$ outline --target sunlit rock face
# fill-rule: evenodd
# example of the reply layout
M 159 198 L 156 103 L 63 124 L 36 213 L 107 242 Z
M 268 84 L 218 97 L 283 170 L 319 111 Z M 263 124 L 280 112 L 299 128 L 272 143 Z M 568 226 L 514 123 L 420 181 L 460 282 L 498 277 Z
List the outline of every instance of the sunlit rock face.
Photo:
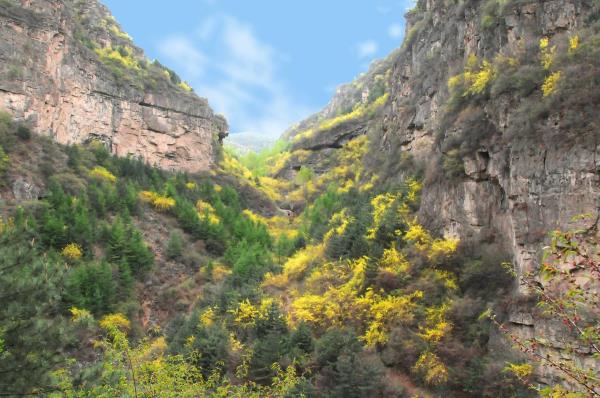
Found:
M 101 140 L 115 155 L 136 157 L 164 169 L 194 172 L 210 169 L 222 140 L 227 134 L 227 123 L 223 118 L 214 114 L 206 100 L 174 84 L 158 72 L 158 68 L 151 73 L 141 70 L 151 66 L 142 53 L 120 29 L 106 8 L 95 0 L 82 2 L 67 0 L 17 0 L 0 3 L 0 107 L 19 119 L 26 121 L 37 133 L 47 135 L 64 144 L 83 143 L 92 140 Z M 124 54 L 137 62 L 130 70 L 116 62 L 112 65 L 102 61 L 94 49 L 107 47 L 116 49 L 125 48 L 131 54 Z

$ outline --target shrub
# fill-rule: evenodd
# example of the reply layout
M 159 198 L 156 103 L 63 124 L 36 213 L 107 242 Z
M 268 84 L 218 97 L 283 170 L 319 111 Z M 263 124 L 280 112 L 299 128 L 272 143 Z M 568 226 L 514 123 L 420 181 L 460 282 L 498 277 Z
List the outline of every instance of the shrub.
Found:
M 116 302 L 116 284 L 114 280 L 111 267 L 105 263 L 100 264 L 85 264 L 73 270 L 68 277 L 66 284 L 65 301 L 71 306 L 86 309 L 90 311 L 95 315 L 101 315 L 112 311 Z
M 183 251 L 183 242 L 181 234 L 177 231 L 172 231 L 170 235 L 169 241 L 167 247 L 166 254 L 169 259 L 177 259 L 181 258 Z
M 89 173 L 90 177 L 105 181 L 111 182 L 112 183 L 116 182 L 117 178 L 116 176 L 115 176 L 109 171 L 105 168 L 101 166 L 96 166 Z
M 557 89 L 557 87 L 561 77 L 561 73 L 562 72 L 558 71 L 547 76 L 543 84 L 542 88 L 543 96 L 546 97 L 555 93 Z
M 141 191 L 138 196 L 142 202 L 143 202 L 152 204 L 155 209 L 162 212 L 165 212 L 172 209 L 177 205 L 175 199 L 165 196 L 163 196 L 151 191 Z
M 443 155 L 442 162 L 442 167 L 445 177 L 452 179 L 461 177 L 465 175 L 464 163 L 459 153 L 459 149 L 452 149 Z
M 25 140 L 25 141 L 30 139 L 31 137 L 31 132 L 29 128 L 26 126 L 21 124 L 17 126 L 16 134 L 20 139 Z
M 81 259 L 83 255 L 83 252 L 81 248 L 78 244 L 72 243 L 70 243 L 64 247 L 61 252 L 61 255 L 66 259 L 72 261 L 77 261 Z

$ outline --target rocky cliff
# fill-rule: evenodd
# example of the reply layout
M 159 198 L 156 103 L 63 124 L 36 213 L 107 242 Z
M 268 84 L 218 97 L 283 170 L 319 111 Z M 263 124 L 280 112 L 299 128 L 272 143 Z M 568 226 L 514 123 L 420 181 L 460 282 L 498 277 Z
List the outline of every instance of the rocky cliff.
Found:
M 511 255 L 517 275 L 537 271 L 548 232 L 556 229 L 585 228 L 597 232 L 600 213 L 600 79 L 598 35 L 599 4 L 590 0 L 506 1 L 464 1 L 420 0 L 407 15 L 406 38 L 401 48 L 351 85 L 342 87 L 326 109 L 287 132 L 293 143 L 291 160 L 281 174 L 293 174 L 298 168 L 293 153 L 302 153 L 318 174 L 321 164 L 344 142 L 366 134 L 371 142 L 369 166 L 388 182 L 409 173 L 420 173 L 425 181 L 420 212 L 421 221 L 446 236 L 458 237 L 464 242 L 493 243 Z M 543 341 L 541 351 L 546 355 L 580 362 L 587 368 L 600 369 L 599 361 L 584 353 L 565 353 L 561 349 L 569 337 L 552 331 L 552 325 L 537 316 L 525 305 L 513 304 L 509 311 L 509 322 L 516 333 Z M 384 105 L 369 112 L 356 112 L 356 116 L 340 117 L 352 110 L 368 107 L 370 94 L 374 89 L 377 76 L 383 76 L 385 90 L 389 95 Z M 539 381 L 551 383 L 555 375 L 548 369 L 539 369 Z M 516 283 L 514 303 L 525 293 Z M 577 214 L 588 214 L 588 218 L 572 221 Z
M 156 62 L 148 61 L 141 50 L 133 45 L 130 37 L 124 33 L 106 8 L 97 1 L 53 0 L 2 0 L 0 6 L 0 106 L 30 125 L 34 131 L 47 135 L 64 144 L 81 143 L 97 140 L 103 142 L 114 153 L 120 156 L 134 156 L 165 169 L 174 169 L 194 172 L 208 169 L 212 164 L 220 142 L 227 134 L 227 124 L 224 118 L 215 115 L 205 99 L 199 97 L 173 72 Z

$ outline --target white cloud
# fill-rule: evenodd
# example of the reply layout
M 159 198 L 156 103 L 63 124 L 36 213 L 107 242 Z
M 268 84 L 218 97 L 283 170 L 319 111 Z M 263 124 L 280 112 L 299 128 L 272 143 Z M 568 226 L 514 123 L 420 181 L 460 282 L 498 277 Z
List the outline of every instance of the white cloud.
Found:
M 369 57 L 373 55 L 377 52 L 378 48 L 378 43 L 373 40 L 368 40 L 362 42 L 357 45 L 357 51 L 359 58 L 365 58 Z
M 221 16 L 208 17 L 193 34 L 185 37 L 178 36 L 166 39 L 158 47 L 166 62 L 175 69 L 185 71 L 190 83 L 199 95 L 207 98 L 214 109 L 226 116 L 235 129 L 232 133 L 241 132 L 257 133 L 277 138 L 286 128 L 313 111 L 306 106 L 298 103 L 290 96 L 285 84 L 277 74 L 278 67 L 286 58 L 269 45 L 258 38 L 251 26 L 230 16 Z M 199 67 L 186 65 L 190 60 L 194 64 L 198 62 Z M 206 73 L 191 73 L 200 70 Z M 205 54 L 198 48 L 205 48 Z M 189 51 L 188 55 L 183 54 Z
M 395 39 L 399 39 L 403 34 L 403 30 L 402 25 L 398 23 L 393 23 L 395 24 L 390 25 L 388 29 L 388 33 L 391 38 Z
M 184 73 L 191 79 L 196 78 L 203 74 L 207 63 L 207 58 L 201 51 L 196 48 L 192 42 L 185 37 L 181 36 L 173 36 L 162 41 L 159 45 L 159 50 L 162 55 L 171 60 L 177 60 L 178 65 L 182 68 Z

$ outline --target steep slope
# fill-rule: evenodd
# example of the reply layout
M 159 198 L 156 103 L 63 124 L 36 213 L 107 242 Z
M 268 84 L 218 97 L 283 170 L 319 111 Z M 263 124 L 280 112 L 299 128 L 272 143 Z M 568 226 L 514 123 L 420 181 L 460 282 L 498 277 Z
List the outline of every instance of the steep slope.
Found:
M 385 61 L 389 100 L 376 111 L 352 115 L 348 109 L 359 109 L 367 91 L 361 84 L 365 77 L 339 91 L 325 110 L 294 127 L 287 135 L 293 138 L 286 166 L 277 171 L 277 175 L 293 179 L 303 163 L 321 176 L 332 170 L 328 164 L 345 141 L 368 135 L 371 147 L 363 159 L 368 169 L 384 182 L 401 181 L 403 177 L 415 172 L 425 177 L 419 219 L 427 226 L 447 237 L 458 237 L 464 242 L 491 243 L 510 253 L 518 276 L 538 271 L 548 231 L 575 228 L 597 231 L 600 206 L 599 117 L 600 70 L 598 38 L 599 11 L 597 2 L 573 0 L 539 1 L 463 1 L 421 0 L 407 15 L 406 39 L 401 48 Z M 516 297 L 526 292 L 516 283 L 515 303 L 510 307 L 510 325 L 518 335 L 538 338 L 545 343 L 539 350 L 553 358 L 570 357 L 592 369 L 599 369 L 598 361 L 581 353 L 571 355 L 561 351 L 569 337 L 556 331 L 555 326 L 537 315 Z M 550 369 L 540 369 L 540 379 L 548 383 L 554 377 Z M 580 214 L 588 214 L 588 218 L 573 218 Z M 363 87 L 362 92 L 347 87 Z
M 27 122 L 34 131 L 53 137 L 58 143 L 69 144 L 100 140 L 116 155 L 137 157 L 164 169 L 194 171 L 206 170 L 213 164 L 220 142 L 227 134 L 227 124 L 224 118 L 214 115 L 206 100 L 196 96 L 176 74 L 156 62 L 148 62 L 143 53 L 120 28 L 110 13 L 99 1 L 51 0 L 37 0 L 27 1 L 3 0 L 0 5 L 0 106 L 19 119 Z

